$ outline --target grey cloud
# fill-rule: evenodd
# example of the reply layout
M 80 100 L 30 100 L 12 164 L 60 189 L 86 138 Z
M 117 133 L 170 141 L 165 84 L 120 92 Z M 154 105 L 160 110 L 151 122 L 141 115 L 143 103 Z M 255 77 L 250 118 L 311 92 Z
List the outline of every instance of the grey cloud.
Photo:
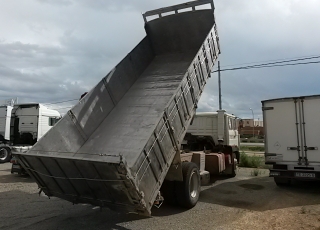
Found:
M 128 0 L 117 1 L 113 0 L 97 0 L 93 1 L 89 0 L 81 0 L 77 2 L 80 2 L 83 6 L 88 7 L 100 10 L 107 10 L 116 12 L 121 11 L 133 11 L 142 13 L 146 11 L 162 7 L 168 6 L 185 2 L 186 1 L 180 0 L 172 0 L 152 1 L 138 0 L 134 1 Z
M 36 0 L 42 3 L 43 3 L 59 6 L 69 6 L 73 4 L 73 1 L 71 0 Z
M 39 45 L 33 44 L 24 44 L 21 42 L 16 42 L 8 43 L 0 42 L 0 59 L 1 63 L 6 63 L 15 66 L 15 68 L 26 68 L 39 67 L 37 68 L 46 67 L 57 67 L 63 65 L 63 60 L 61 57 L 62 53 L 60 47 L 44 47 Z
M 8 82 L 0 87 L 0 98 L 19 97 L 24 101 L 52 102 L 78 98 L 84 91 L 88 91 L 118 63 L 145 35 L 141 13 L 148 10 L 185 2 L 181 0 L 148 1 L 144 0 L 130 1 L 92 0 L 36 0 L 25 6 L 23 10 L 14 12 L 7 16 L 9 21 L 18 22 L 9 28 L 3 26 L 0 30 L 0 80 Z M 246 63 L 260 62 L 318 54 L 320 33 L 316 22 L 320 20 L 318 12 L 320 5 L 317 1 L 273 0 L 231 0 L 227 1 L 215 0 L 216 17 L 222 52 L 219 58 L 222 68 L 246 65 Z M 222 100 L 224 109 L 241 117 L 251 117 L 250 107 L 254 109 L 255 114 L 261 114 L 261 100 L 272 98 L 298 95 L 319 94 L 318 86 L 320 82 L 318 75 L 320 64 L 303 66 L 222 72 Z M 217 74 L 213 74 L 205 89 L 199 104 L 199 111 L 217 111 L 218 104 Z M 9 1 L 0 9 L 0 13 L 6 13 L 6 6 L 14 3 Z M 56 105 L 54 109 L 73 105 L 69 103 Z M 20 85 L 13 91 L 12 85 Z
M 89 0 L 36 0 L 41 3 L 53 5 L 57 6 L 61 5 L 62 6 L 78 6 L 97 11 L 104 11 L 117 13 L 122 12 L 137 12 L 142 13 L 146 11 L 151 10 L 158 8 L 172 5 L 186 2 L 182 0 L 167 0 L 157 1 L 135 0 L 136 1 L 128 0 L 93 0 L 95 1 Z

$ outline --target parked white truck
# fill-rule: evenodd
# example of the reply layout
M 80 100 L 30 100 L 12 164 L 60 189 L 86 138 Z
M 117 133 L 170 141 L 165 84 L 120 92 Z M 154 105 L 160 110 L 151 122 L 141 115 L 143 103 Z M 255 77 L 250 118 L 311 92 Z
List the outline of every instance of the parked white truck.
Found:
M 290 184 L 292 179 L 307 180 L 320 180 L 320 152 L 319 148 L 320 126 L 319 120 L 320 112 L 320 95 L 306 96 L 274 99 L 262 101 L 262 107 L 265 132 L 265 163 L 274 165 L 270 171 L 270 175 L 278 186 Z
M 3 143 L 9 142 L 10 138 L 10 130 L 11 112 L 14 106 L 10 105 L 2 105 L 4 106 L 0 106 L 0 142 Z M 0 159 L 1 161 L 1 156 Z
M 19 104 L 12 106 L 8 105 L 0 106 L 0 152 L 0 163 L 8 162 L 11 158 L 11 154 L 13 149 L 16 151 L 25 151 L 32 146 L 62 117 L 59 112 L 55 110 L 49 109 L 43 105 L 38 103 L 30 103 L 28 104 Z
M 186 133 L 186 135 L 182 143 L 182 149 L 187 152 L 192 151 L 202 151 L 202 150 L 214 152 L 219 152 L 222 145 L 223 146 L 230 146 L 234 155 L 233 159 L 236 158 L 239 164 L 239 153 L 240 139 L 238 129 L 238 123 L 236 115 L 229 114 L 224 110 L 219 110 L 216 112 L 197 112 L 192 121 Z M 227 170 L 230 165 L 232 171 L 232 175 L 236 174 L 235 168 L 235 164 L 231 164 L 229 165 L 225 162 Z

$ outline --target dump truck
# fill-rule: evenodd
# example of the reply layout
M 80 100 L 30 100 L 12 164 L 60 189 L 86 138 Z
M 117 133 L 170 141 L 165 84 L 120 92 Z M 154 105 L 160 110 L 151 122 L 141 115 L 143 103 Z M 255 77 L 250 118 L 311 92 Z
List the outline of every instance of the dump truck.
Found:
M 263 118 L 265 133 L 265 163 L 273 166 L 270 170 L 270 177 L 274 178 L 275 183 L 279 186 L 289 185 L 294 180 L 320 180 L 320 152 L 319 147 L 320 125 L 318 121 L 320 113 L 320 95 L 307 96 L 279 98 L 262 101 Z
M 29 149 L 61 118 L 60 112 L 48 108 L 42 104 L 36 103 L 23 103 L 25 104 L 7 105 L 0 106 L 0 163 L 4 163 L 10 161 L 12 155 L 12 151 L 26 151 Z
M 214 14 L 214 5 L 212 0 L 199 0 L 150 11 L 143 14 L 145 25 L 146 37 L 90 91 L 48 132 L 26 153 L 22 153 L 17 155 L 23 166 L 36 181 L 41 191 L 49 197 L 53 196 L 75 203 L 87 203 L 120 211 L 150 215 L 153 205 L 160 205 L 162 201 L 171 195 L 181 205 L 190 209 L 199 201 L 200 183 L 199 167 L 181 152 L 180 146 L 196 110 L 198 101 L 220 52 L 219 41 Z M 167 197 L 161 195 L 160 188 L 166 191 Z M 162 186 L 165 182 L 174 182 L 169 186 Z M 214 159 L 222 159 L 220 155 L 213 155 Z M 226 152 L 225 155 L 232 154 L 232 150 Z M 197 159 L 203 159 L 203 155 Z

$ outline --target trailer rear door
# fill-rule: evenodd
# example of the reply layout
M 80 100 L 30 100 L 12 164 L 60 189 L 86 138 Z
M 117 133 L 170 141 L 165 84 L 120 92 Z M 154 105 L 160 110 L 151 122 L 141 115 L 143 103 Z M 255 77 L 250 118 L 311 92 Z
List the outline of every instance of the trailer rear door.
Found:
M 302 137 L 304 145 L 304 152 L 305 156 L 309 163 L 315 162 L 319 162 L 320 160 L 319 140 L 320 136 L 320 97 L 308 97 L 299 99 L 301 107 L 302 133 Z
M 320 97 L 312 96 L 314 97 L 286 98 L 273 100 L 263 101 L 263 111 L 265 134 L 265 147 L 266 154 L 274 154 L 275 158 L 275 161 L 292 162 L 302 163 L 319 162 L 320 153 L 318 149 L 320 133 L 320 123 L 317 118 L 320 117 Z

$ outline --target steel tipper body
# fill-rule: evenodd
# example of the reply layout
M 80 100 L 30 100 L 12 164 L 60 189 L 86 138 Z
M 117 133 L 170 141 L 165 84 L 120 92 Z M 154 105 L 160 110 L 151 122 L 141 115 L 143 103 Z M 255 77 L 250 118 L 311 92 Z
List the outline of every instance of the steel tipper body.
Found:
M 312 96 L 307 96 L 275 99 L 262 101 L 263 118 L 265 133 L 265 163 L 274 165 L 270 172 L 270 176 L 274 177 L 275 182 L 279 185 L 283 185 L 290 184 L 292 179 L 307 180 L 320 180 L 320 151 L 319 147 L 320 128 L 320 124 L 318 120 L 320 115 L 320 95 L 314 95 Z
M 146 37 L 105 77 L 84 97 L 27 153 L 18 155 L 19 159 L 27 170 L 35 179 L 39 186 L 46 195 L 59 197 L 74 203 L 88 203 L 103 207 L 149 215 L 154 202 L 159 198 L 159 190 L 165 178 L 172 180 L 183 180 L 180 156 L 180 144 L 194 114 L 197 103 L 220 51 L 215 23 L 213 1 L 203 0 L 183 4 L 144 13 Z M 208 5 L 210 9 L 197 11 L 197 7 L 204 4 Z M 148 21 L 148 17 L 157 15 L 157 19 Z M 190 12 L 179 12 L 188 7 Z M 165 16 L 168 11 L 172 14 Z

